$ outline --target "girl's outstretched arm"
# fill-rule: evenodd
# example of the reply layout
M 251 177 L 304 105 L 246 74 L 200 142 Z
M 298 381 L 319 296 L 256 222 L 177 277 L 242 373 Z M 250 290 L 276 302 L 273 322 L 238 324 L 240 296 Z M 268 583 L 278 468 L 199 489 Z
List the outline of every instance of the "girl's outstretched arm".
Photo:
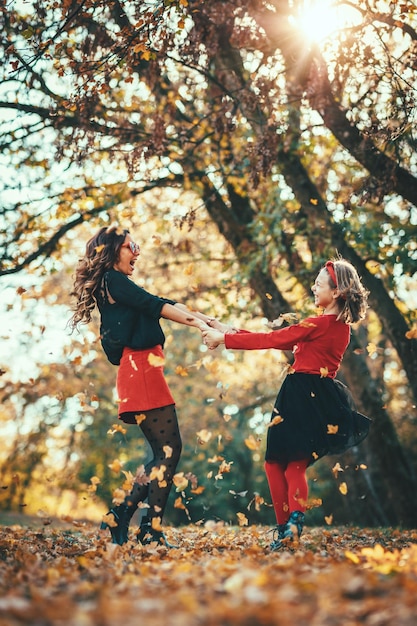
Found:
M 197 328 L 201 331 L 210 330 L 210 328 L 208 324 L 213 318 L 201 313 L 189 310 L 185 305 L 177 303 L 174 305 L 167 303 L 161 308 L 161 316 L 172 321 Z

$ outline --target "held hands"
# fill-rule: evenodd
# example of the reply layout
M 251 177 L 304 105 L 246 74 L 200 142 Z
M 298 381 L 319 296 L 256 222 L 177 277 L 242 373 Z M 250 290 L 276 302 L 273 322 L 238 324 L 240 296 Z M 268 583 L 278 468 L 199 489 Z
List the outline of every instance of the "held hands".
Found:
M 203 343 L 208 346 L 209 349 L 212 350 L 219 346 L 220 344 L 224 343 L 224 332 L 214 329 L 210 329 L 202 332 L 203 338 Z M 221 325 L 224 326 L 226 325 Z

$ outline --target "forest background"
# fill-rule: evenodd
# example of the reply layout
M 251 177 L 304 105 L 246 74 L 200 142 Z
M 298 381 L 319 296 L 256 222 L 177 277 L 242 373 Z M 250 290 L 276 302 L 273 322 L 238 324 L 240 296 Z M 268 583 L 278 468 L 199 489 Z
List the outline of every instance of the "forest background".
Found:
M 368 439 L 346 456 L 323 460 L 309 470 L 312 498 L 308 524 L 416 525 L 417 279 L 416 41 L 417 18 L 414 2 L 358 1 L 337 3 L 289 1 L 70 1 L 46 2 L 7 2 L 2 5 L 0 110 L 2 343 L 0 425 L 2 432 L 0 505 L 3 510 L 98 519 L 147 454 L 137 429 L 117 424 L 114 384 L 116 372 L 100 350 L 97 321 L 72 336 L 65 325 L 71 314 L 71 275 L 89 237 L 100 226 L 116 222 L 129 229 L 142 250 L 135 280 L 149 290 L 251 330 L 264 330 L 272 319 L 287 324 L 314 312 L 310 287 L 324 260 L 339 254 L 353 262 L 370 292 L 367 322 L 355 329 L 339 377 L 350 386 L 359 409 L 374 419 Z M 213 520 L 245 524 L 274 523 L 262 466 L 266 430 L 273 403 L 292 356 L 278 352 L 206 352 L 196 331 L 166 323 L 166 374 L 177 402 L 184 449 L 167 521 L 177 524 Z

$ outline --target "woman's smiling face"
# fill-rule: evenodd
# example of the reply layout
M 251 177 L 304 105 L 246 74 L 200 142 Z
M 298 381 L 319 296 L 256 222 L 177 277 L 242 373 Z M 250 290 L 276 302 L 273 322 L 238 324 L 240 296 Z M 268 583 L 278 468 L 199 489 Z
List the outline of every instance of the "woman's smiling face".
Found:
M 315 306 L 325 309 L 335 301 L 335 296 L 337 289 L 332 288 L 330 285 L 330 277 L 328 272 L 324 267 L 318 275 L 313 286 L 311 288 L 314 295 Z
M 113 267 L 116 270 L 130 277 L 133 273 L 135 263 L 140 254 L 140 249 L 138 244 L 134 243 L 130 235 L 131 234 L 127 234 L 123 243 L 119 251 L 119 255 L 117 260 Z

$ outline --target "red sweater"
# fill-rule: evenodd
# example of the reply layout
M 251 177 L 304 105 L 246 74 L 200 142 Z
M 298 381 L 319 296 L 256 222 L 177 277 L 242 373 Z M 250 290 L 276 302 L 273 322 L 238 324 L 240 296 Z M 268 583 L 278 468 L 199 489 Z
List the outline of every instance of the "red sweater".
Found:
M 274 348 L 284 350 L 292 350 L 295 358 L 292 368 L 297 372 L 325 375 L 331 378 L 335 377 L 350 339 L 350 326 L 341 321 L 337 321 L 337 315 L 324 315 L 317 317 L 310 317 L 297 324 L 281 329 L 265 333 L 254 333 L 243 331 L 225 334 L 225 348 L 250 350 Z

